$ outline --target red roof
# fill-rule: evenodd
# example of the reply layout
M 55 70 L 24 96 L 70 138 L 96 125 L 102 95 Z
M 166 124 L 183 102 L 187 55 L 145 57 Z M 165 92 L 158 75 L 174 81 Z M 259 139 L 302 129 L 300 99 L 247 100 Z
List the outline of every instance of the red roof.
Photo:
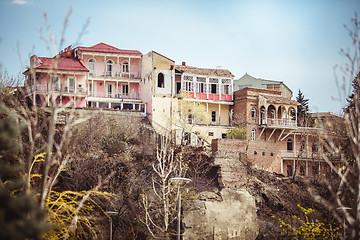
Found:
M 137 55 L 141 55 L 143 54 L 139 51 L 135 50 L 125 50 L 119 49 L 110 45 L 103 43 L 99 43 L 90 47 L 79 47 L 77 48 L 81 51 L 90 52 L 94 52 L 111 53 L 120 54 Z
M 58 57 L 60 58 L 50 58 L 38 57 L 36 56 L 40 63 L 41 64 L 34 68 L 39 69 L 53 70 L 70 71 L 82 71 L 87 72 L 89 71 L 84 65 L 81 60 L 76 59 L 72 58 Z

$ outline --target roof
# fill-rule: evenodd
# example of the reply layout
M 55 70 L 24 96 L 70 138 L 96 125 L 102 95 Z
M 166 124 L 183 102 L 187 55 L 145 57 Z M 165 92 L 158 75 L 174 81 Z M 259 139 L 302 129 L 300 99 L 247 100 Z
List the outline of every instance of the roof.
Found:
M 35 54 L 35 57 L 39 60 L 40 64 L 40 65 L 36 66 L 35 69 L 56 70 L 67 71 L 82 71 L 87 72 L 89 71 L 84 65 L 81 60 L 72 58 L 60 57 L 49 58 L 41 57 L 37 57 Z
M 311 117 L 316 118 L 320 118 L 335 117 L 340 117 L 340 116 L 334 113 L 330 112 L 320 112 L 316 113 L 311 113 Z
M 175 70 L 181 73 L 187 73 L 201 75 L 219 76 L 222 77 L 234 77 L 234 76 L 229 70 L 223 69 L 211 69 L 199 68 L 188 66 L 179 65 L 175 65 Z
M 301 104 L 296 101 L 292 100 L 291 99 L 279 96 L 267 95 L 262 95 L 262 94 L 260 95 L 267 99 L 268 102 L 273 103 L 289 104 L 294 105 L 299 105 Z
M 281 85 L 291 92 L 292 93 L 291 89 L 282 81 L 270 80 L 260 78 L 256 78 L 247 73 L 245 73 L 242 77 L 233 81 L 237 81 L 241 82 L 243 81 L 248 82 L 252 82 L 257 81 L 263 85 L 273 84 L 276 85 Z
M 110 53 L 118 54 L 135 55 L 141 55 L 143 54 L 139 51 L 135 50 L 123 50 L 101 42 L 102 43 L 99 43 L 90 47 L 78 47 L 78 48 L 80 51 L 89 52 Z

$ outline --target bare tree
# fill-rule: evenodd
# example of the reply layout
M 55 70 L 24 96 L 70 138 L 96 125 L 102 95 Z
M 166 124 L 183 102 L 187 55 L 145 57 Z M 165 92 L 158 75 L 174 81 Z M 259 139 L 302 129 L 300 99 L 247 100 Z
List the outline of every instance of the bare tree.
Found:
M 154 174 L 151 180 L 152 188 L 146 193 L 142 194 L 142 200 L 141 204 L 143 212 L 141 220 L 146 226 L 150 234 L 155 238 L 168 237 L 175 233 L 173 226 L 177 218 L 176 199 L 178 190 L 183 191 L 180 185 L 174 183 L 169 179 L 172 177 L 185 177 L 187 166 L 182 160 L 180 155 L 175 156 L 173 147 L 168 139 L 162 136 L 157 149 L 156 156 L 156 160 L 152 167 Z M 184 199 L 189 199 L 189 195 L 184 192 Z
M 344 135 L 340 136 L 332 133 L 328 131 L 329 127 L 334 123 L 328 120 L 323 121 L 322 142 L 327 153 L 323 155 L 326 162 L 332 170 L 338 177 L 332 181 L 327 182 L 328 189 L 331 193 L 330 198 L 314 192 L 314 197 L 332 212 L 334 216 L 342 226 L 344 231 L 343 239 L 360 239 L 360 137 L 360 107 L 359 92 L 354 86 L 359 84 L 359 79 L 358 74 L 360 70 L 360 41 L 359 37 L 360 29 L 360 23 L 356 15 L 351 20 L 351 27 L 345 26 L 352 40 L 352 49 L 345 50 L 341 48 L 341 53 L 347 60 L 345 66 L 335 67 L 335 76 L 339 91 L 340 101 L 344 110 L 344 120 L 342 124 L 344 131 Z M 352 100 L 351 105 L 346 101 L 346 97 L 350 95 L 351 83 L 353 83 Z M 342 78 L 337 78 L 340 72 Z

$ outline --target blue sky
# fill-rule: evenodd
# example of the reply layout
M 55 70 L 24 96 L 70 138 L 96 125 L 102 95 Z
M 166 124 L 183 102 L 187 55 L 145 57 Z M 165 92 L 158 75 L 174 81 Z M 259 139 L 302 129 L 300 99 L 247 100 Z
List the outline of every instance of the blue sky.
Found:
M 0 0 L 0 64 L 12 75 L 16 75 L 28 64 L 29 56 L 33 54 L 51 58 L 55 51 L 46 49 L 46 44 L 40 37 L 39 28 L 48 37 L 44 24 L 43 12 L 47 12 L 51 35 L 60 38 L 64 19 L 70 7 L 72 9 L 65 35 L 65 43 L 62 47 L 75 43 L 86 22 L 90 19 L 86 34 L 80 40 L 80 46 L 90 46 L 102 41 L 119 48 L 140 50 L 144 54 L 154 50 L 174 60 L 179 64 L 183 61 L 192 66 L 208 68 L 222 67 L 228 69 L 238 78 L 246 73 L 259 78 L 283 81 L 291 88 L 296 96 L 299 88 L 309 100 L 312 111 L 331 111 L 336 113 L 340 112 L 340 104 L 336 101 L 332 100 L 331 96 L 339 97 L 333 71 L 335 64 L 344 64 L 345 60 L 339 53 L 340 48 L 351 47 L 351 41 L 343 25 L 351 25 L 350 21 L 356 12 L 360 13 L 360 0 L 303 0 L 299 1 L 281 0 L 198 1 L 192 0 L 164 0 L 155 1 L 135 0 L 131 1 L 35 0 Z M 20 54 L 16 53 L 15 48 L 19 49 Z

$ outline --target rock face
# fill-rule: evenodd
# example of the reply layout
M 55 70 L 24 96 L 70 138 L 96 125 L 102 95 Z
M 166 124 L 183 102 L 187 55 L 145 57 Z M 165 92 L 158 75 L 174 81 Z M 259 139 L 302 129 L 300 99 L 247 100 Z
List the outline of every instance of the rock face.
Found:
M 221 192 L 222 201 L 219 201 L 220 197 L 210 196 L 209 194 L 205 194 L 206 200 L 199 200 L 194 202 L 193 208 L 186 211 L 183 221 L 185 225 L 185 231 L 183 235 L 183 240 L 202 239 L 214 239 L 218 240 L 227 239 L 244 239 L 248 240 L 255 239 L 259 231 L 255 205 L 255 199 L 245 190 L 239 190 L 223 189 Z

